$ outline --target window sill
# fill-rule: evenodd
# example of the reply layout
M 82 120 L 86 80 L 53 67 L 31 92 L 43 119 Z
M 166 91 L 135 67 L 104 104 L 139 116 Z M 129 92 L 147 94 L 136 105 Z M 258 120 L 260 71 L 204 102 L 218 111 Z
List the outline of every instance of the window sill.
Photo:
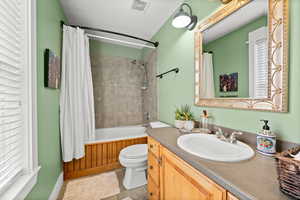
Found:
M 37 181 L 37 178 L 40 167 L 39 167 L 29 174 L 24 175 L 19 178 L 17 182 L 12 185 L 0 198 L 0 199 L 11 200 L 21 200 L 26 198 L 26 197 L 35 185 Z

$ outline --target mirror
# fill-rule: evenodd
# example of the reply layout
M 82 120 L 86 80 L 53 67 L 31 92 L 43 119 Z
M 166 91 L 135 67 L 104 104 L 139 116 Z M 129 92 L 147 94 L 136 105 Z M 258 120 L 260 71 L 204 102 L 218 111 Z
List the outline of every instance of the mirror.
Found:
M 288 4 L 287 0 L 244 0 L 246 1 L 233 0 L 218 10 L 205 20 L 198 26 L 198 30 L 195 34 L 195 74 L 195 104 L 201 106 L 225 107 L 247 109 L 264 110 L 280 112 L 287 112 L 287 75 L 288 23 Z
M 255 0 L 251 2 L 226 18 L 203 31 L 203 72 L 205 72 L 203 81 L 213 83 L 210 85 L 200 84 L 206 88 L 201 88 L 200 97 L 205 98 L 268 98 L 268 22 L 268 1 Z

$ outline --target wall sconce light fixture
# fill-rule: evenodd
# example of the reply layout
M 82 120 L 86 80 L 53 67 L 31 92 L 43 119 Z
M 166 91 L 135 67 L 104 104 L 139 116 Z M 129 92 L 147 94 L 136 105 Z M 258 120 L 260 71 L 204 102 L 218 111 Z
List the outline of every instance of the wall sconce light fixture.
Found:
M 191 6 L 186 3 L 182 3 L 184 4 L 181 4 L 179 9 L 175 14 L 173 18 L 172 25 L 176 28 L 186 28 L 189 30 L 193 30 L 196 25 L 198 20 L 196 15 L 194 15 L 193 16 Z M 188 8 L 188 12 L 187 13 L 184 9 L 184 7 L 186 7 Z

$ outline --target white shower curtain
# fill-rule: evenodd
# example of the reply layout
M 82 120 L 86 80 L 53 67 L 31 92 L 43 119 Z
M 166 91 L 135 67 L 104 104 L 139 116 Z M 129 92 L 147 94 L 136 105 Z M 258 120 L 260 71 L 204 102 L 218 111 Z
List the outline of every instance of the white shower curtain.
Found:
M 212 54 L 210 53 L 204 53 L 203 56 L 203 65 L 201 69 L 200 70 L 200 98 L 215 98 L 214 76 L 213 67 L 213 61 Z
M 66 162 L 71 161 L 73 158 L 78 159 L 85 155 L 84 148 L 85 143 L 88 141 L 94 140 L 95 134 L 95 120 L 94 103 L 92 79 L 90 58 L 89 51 L 89 41 L 83 30 L 78 28 L 74 28 L 64 25 L 63 30 L 62 68 L 60 104 L 60 124 L 61 140 L 63 160 Z

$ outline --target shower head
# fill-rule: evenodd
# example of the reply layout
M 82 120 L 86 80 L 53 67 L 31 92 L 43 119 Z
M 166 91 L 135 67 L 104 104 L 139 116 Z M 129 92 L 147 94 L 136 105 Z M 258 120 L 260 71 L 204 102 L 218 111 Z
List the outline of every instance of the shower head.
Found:
M 131 63 L 131 64 L 136 65 L 138 65 L 138 67 L 142 68 L 142 69 L 144 73 L 144 79 L 143 83 L 141 87 L 141 90 L 147 90 L 148 88 L 148 79 L 147 75 L 148 77 L 147 67 L 147 63 L 145 62 L 140 61 L 136 60 L 132 60 Z

